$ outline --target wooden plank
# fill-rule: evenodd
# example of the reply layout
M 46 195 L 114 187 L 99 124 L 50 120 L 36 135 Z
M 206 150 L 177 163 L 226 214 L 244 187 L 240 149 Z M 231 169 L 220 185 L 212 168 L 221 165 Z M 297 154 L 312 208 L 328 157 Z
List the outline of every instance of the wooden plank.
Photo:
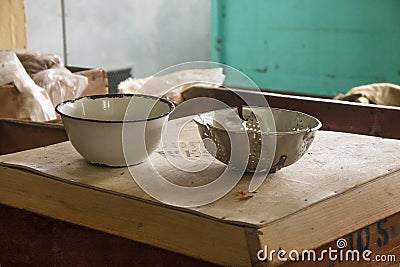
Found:
M 137 242 L 100 231 L 38 215 L 30 212 L 0 204 L 0 263 L 2 267 L 9 266 L 128 266 L 132 267 L 153 266 L 179 266 L 202 267 L 216 267 L 214 264 L 152 246 Z
M 88 78 L 88 85 L 82 94 L 83 96 L 94 95 L 103 94 L 107 94 L 108 92 L 108 80 L 106 72 L 102 69 L 89 69 L 87 70 L 81 70 L 74 73 L 84 76 Z
M 0 119 L 0 155 L 5 154 L 12 153 L 20 151 L 61 142 L 68 140 L 64 128 L 62 124 L 48 123 L 35 122 L 6 119 Z
M 263 234 L 260 237 L 261 244 L 277 251 L 282 248 L 287 251 L 294 250 L 301 251 L 307 249 L 315 249 L 327 243 L 327 240 L 334 240 L 340 237 L 372 224 L 399 212 L 398 208 L 400 201 L 397 197 L 400 193 L 400 170 L 399 170 L 363 184 L 336 196 L 332 197 L 328 200 L 318 203 L 280 220 L 278 220 L 260 229 Z M 343 207 L 338 209 L 334 207 Z
M 333 253 L 332 261 L 327 254 L 322 260 L 313 261 L 291 262 L 283 266 L 286 267 L 300 267 L 306 264 L 310 267 L 350 266 L 363 266 L 367 267 L 384 266 L 398 266 L 398 263 L 394 265 L 394 263 L 400 261 L 400 213 L 396 213 L 396 214 L 357 230 L 342 237 L 346 240 L 347 245 L 343 250 L 342 258 L 339 253 Z M 336 240 L 320 247 L 316 251 L 317 259 L 320 258 L 323 250 L 329 251 L 329 248 L 337 250 L 337 240 Z M 367 250 L 373 251 L 370 256 L 366 255 L 370 261 L 363 260 L 362 253 Z M 360 261 L 355 253 L 354 259 L 349 252 L 349 250 L 357 250 Z
M 0 157 L 0 162 L 7 162 L 13 166 L 0 168 L 0 203 L 24 209 L 55 218 L 68 221 L 220 264 L 241 265 L 258 264 L 254 253 L 265 244 L 274 249 L 281 247 L 293 249 L 316 248 L 346 234 L 399 212 L 400 194 L 399 164 L 392 158 L 399 158 L 400 141 L 342 133 L 319 131 L 313 145 L 301 161 L 270 176 L 253 197 L 245 201 L 239 201 L 235 195 L 237 191 L 246 191 L 251 176 L 246 175 L 233 191 L 217 202 L 206 206 L 189 209 L 182 209 L 164 205 L 146 195 L 134 182 L 126 168 L 106 168 L 87 164 L 68 142 L 34 150 Z M 186 178 L 186 182 L 197 181 L 210 176 L 195 174 L 181 174 L 168 165 L 162 153 L 156 152 L 150 157 L 153 162 L 171 177 Z M 193 128 L 182 134 L 194 137 Z M 40 174 L 22 171 L 21 168 L 27 168 Z M 332 223 L 333 218 L 339 218 L 338 222 Z M 229 250 L 220 254 L 227 246 Z M 367 202 L 370 209 L 364 209 Z
M 13 84 L 0 85 L 0 117 L 5 118 L 18 119 L 29 118 L 27 111 L 21 109 L 23 102 L 23 97 L 15 87 Z
M 392 138 L 400 139 L 400 107 L 385 106 L 357 103 L 313 97 L 309 97 L 279 94 L 275 93 L 261 92 L 266 99 L 271 107 L 281 108 L 301 111 L 316 117 L 322 121 L 322 129 L 327 130 L 337 131 Z M 230 90 L 224 89 L 215 89 L 195 87 L 183 92 L 184 99 L 190 99 L 198 97 L 217 99 L 231 106 L 244 105 L 243 99 L 249 99 L 255 104 L 261 93 L 250 90 L 240 89 L 234 89 Z M 215 105 L 210 100 L 202 99 L 202 103 L 196 106 L 187 107 L 186 114 L 194 114 L 215 109 Z
M 29 119 L 29 113 L 21 108 L 23 105 L 24 100 L 22 95 L 13 84 L 0 85 L 0 117 L 14 119 L 25 120 Z M 80 70 L 74 73 L 78 74 L 88 78 L 88 85 L 82 94 L 83 96 L 101 94 L 108 94 L 108 83 L 107 76 L 105 71 L 101 69 L 88 69 L 72 68 L 72 72 L 73 70 Z
M 2 191 L 0 197 L 0 202 L 4 204 L 88 227 L 134 240 L 208 261 L 224 265 L 249 266 L 250 262 L 243 228 L 237 226 L 229 225 L 199 216 L 157 205 L 126 196 L 92 188 L 77 186 L 71 183 L 62 182 L 29 172 L 2 166 L 0 170 L 0 187 Z
M 257 258 L 257 254 L 260 249 L 262 249 L 259 237 L 259 235 L 263 233 L 257 230 L 259 229 L 256 229 L 247 227 L 244 228 L 246 235 L 246 240 L 248 248 L 249 255 L 251 262 L 251 266 L 257 267 L 258 266 L 265 266 L 266 264 Z
M 229 223 L 258 228 L 280 219 L 306 207 L 344 192 L 358 185 L 375 179 L 380 176 L 393 172 L 400 167 L 398 162 L 392 161 L 393 157 L 400 157 L 400 141 L 341 133 L 319 131 L 308 153 L 297 162 L 268 177 L 252 198 L 246 201 L 238 201 L 237 192 L 246 192 L 251 178 L 251 174 L 246 174 L 232 192 L 213 204 L 200 207 L 192 208 L 193 212 L 200 213 Z M 90 165 L 74 150 L 70 143 L 62 143 L 51 146 L 0 157 L 0 161 L 32 169 L 58 178 L 64 181 L 74 181 L 85 186 L 91 186 L 133 196 L 150 201 L 156 201 L 143 192 L 134 182 L 128 168 L 106 168 Z M 150 160 L 164 178 L 182 185 L 194 183 L 196 185 L 209 182 L 217 177 L 226 166 L 216 162 L 200 173 L 189 173 L 175 169 L 166 158 L 164 151 L 159 149 L 151 155 Z M 196 128 L 188 130 L 186 134 L 194 138 L 199 136 L 192 131 Z M 172 147 L 166 153 L 173 154 L 178 151 Z M 140 170 L 141 165 L 136 167 L 135 172 Z M 334 206 L 339 210 L 343 206 Z M 145 168 L 143 175 L 148 175 Z M 197 147 L 194 142 L 191 147 Z M 370 151 L 377 151 L 373 155 Z
M 0 48 L 5 49 L 26 49 L 27 45 L 26 23 L 25 4 L 25 0 L 2 0 L 0 3 Z

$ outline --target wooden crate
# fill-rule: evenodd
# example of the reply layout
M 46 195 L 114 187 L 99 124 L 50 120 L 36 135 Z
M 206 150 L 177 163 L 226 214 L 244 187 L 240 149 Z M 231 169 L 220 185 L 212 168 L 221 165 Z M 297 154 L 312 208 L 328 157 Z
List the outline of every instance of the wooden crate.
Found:
M 359 135 L 320 131 L 308 153 L 301 161 L 270 176 L 254 196 L 248 200 L 240 201 L 235 193 L 246 190 L 249 179 L 245 179 L 229 194 L 220 201 L 205 207 L 189 209 L 175 208 L 158 202 L 143 193 L 132 180 L 126 168 L 106 168 L 88 165 L 75 151 L 68 142 L 57 145 L 0 157 L 0 209 L 6 230 L 0 232 L 0 263 L 11 265 L 35 263 L 39 265 L 127 265 L 138 266 L 148 263 L 170 266 L 187 265 L 210 266 L 209 262 L 216 265 L 237 266 L 257 266 L 273 264 L 257 261 L 256 253 L 266 245 L 271 249 L 314 249 L 320 251 L 329 247 L 336 248 L 336 241 L 340 238 L 345 238 L 349 247 L 362 250 L 367 248 L 373 250 L 375 254 L 388 254 L 399 255 L 400 241 L 400 175 L 398 162 L 400 141 Z M 274 106 L 302 110 L 312 107 L 313 114 L 321 119 L 329 130 L 342 129 L 347 132 L 396 137 L 397 132 L 386 126 L 387 120 L 399 118 L 400 110 L 396 108 L 354 104 L 345 102 L 270 94 L 266 93 Z M 329 261 L 326 257 L 323 262 L 289 262 L 286 266 L 389 266 L 395 263 Z M 16 226 L 12 227 L 8 214 L 12 218 L 24 218 L 26 228 L 30 238 L 24 241 L 12 242 L 14 235 L 22 230 Z M 153 157 L 159 167 L 166 163 L 160 153 L 153 153 Z M 223 93 L 220 97 L 233 105 L 237 104 L 231 95 Z M 18 257 L 20 249 L 29 244 L 28 257 Z M 111 246 L 110 255 L 99 243 L 99 234 L 102 241 Z M 351 118 L 362 118 L 369 114 L 369 118 L 351 123 Z M 75 249 L 71 244 L 79 241 L 84 242 Z M 113 247 L 114 241 L 120 244 L 119 252 Z M 186 113 L 198 113 L 192 106 Z M 196 137 L 193 130 L 189 130 L 187 136 Z M 169 175 L 183 177 L 173 171 L 168 171 Z M 51 246 L 33 246 L 38 243 L 46 244 L 50 242 Z M 93 250 L 108 257 L 94 256 Z M 344 119 L 335 115 L 346 111 Z M 200 177 L 184 176 L 194 181 Z M 370 125 L 380 126 L 378 132 Z M 62 233 L 66 231 L 70 233 L 67 238 Z M 62 223 L 57 220 L 68 222 L 74 225 Z M 27 213 L 18 209 L 26 210 L 34 213 Z M 122 242 L 127 240 L 140 243 Z M 52 233 L 47 233 L 50 226 Z
M 0 119 L 0 155 L 31 149 L 60 142 L 67 141 L 68 139 L 61 121 L 47 122 L 33 122 L 24 120 L 8 119 Z
M 28 120 L 29 115 L 22 111 L 21 107 L 23 103 L 23 98 L 17 89 L 13 84 L 9 84 L 0 86 L 0 118 L 6 118 L 22 120 Z M 107 76 L 105 71 L 101 69 L 88 69 L 73 67 L 68 68 L 73 72 L 82 75 L 88 78 L 88 87 L 84 90 L 83 95 L 108 94 L 108 83 Z

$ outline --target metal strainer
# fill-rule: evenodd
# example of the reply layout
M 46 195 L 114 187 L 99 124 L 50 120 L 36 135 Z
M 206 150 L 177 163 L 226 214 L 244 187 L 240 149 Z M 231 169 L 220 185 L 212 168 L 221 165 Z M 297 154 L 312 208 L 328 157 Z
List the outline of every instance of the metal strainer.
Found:
M 291 165 L 302 157 L 312 143 L 316 132 L 322 125 L 319 120 L 307 114 L 295 111 L 274 108 L 252 107 L 245 107 L 241 108 L 232 108 L 218 110 L 197 115 L 194 120 L 198 126 L 199 132 L 206 148 L 215 158 L 224 163 L 235 167 L 235 163 L 230 162 L 231 156 L 231 141 L 229 136 L 233 136 L 236 134 L 246 134 L 249 141 L 249 152 L 246 172 L 253 172 L 266 171 L 270 165 L 269 172 L 275 172 L 284 167 Z M 261 151 L 261 142 L 267 142 L 267 151 L 275 151 L 274 155 L 267 153 Z M 210 139 L 215 143 L 205 142 L 206 139 Z

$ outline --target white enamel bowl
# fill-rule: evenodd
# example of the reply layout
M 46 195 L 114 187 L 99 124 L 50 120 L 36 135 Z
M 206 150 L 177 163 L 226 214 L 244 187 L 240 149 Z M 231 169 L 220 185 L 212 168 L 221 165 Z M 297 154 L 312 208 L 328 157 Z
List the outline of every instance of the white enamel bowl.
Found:
M 111 94 L 109 95 L 100 95 L 83 97 L 63 102 L 56 106 L 56 112 L 61 115 L 68 138 L 76 150 L 90 163 L 115 167 L 119 167 L 138 164 L 146 160 L 159 144 L 163 125 L 168 119 L 169 114 L 173 111 L 174 105 L 167 100 L 151 96 L 132 94 Z M 124 152 L 129 155 L 128 162 L 124 156 Z

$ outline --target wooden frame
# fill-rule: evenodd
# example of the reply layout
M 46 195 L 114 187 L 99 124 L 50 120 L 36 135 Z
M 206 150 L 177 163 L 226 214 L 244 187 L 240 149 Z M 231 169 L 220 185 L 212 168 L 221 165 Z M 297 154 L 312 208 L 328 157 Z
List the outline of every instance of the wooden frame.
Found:
M 295 110 L 309 114 L 319 119 L 323 124 L 322 129 L 383 137 L 388 138 L 400 139 L 400 107 L 365 104 L 322 98 L 281 94 L 273 92 L 262 92 L 271 107 Z M 242 99 L 250 99 L 256 101 L 260 96 L 259 92 L 243 89 L 226 89 L 222 88 L 218 89 L 202 88 L 192 88 L 184 92 L 184 99 L 190 99 L 198 97 L 203 97 L 204 104 L 197 110 L 187 110 L 187 113 L 194 114 L 207 110 L 213 110 L 213 105 L 207 98 L 217 99 L 231 106 L 236 106 L 245 104 Z

